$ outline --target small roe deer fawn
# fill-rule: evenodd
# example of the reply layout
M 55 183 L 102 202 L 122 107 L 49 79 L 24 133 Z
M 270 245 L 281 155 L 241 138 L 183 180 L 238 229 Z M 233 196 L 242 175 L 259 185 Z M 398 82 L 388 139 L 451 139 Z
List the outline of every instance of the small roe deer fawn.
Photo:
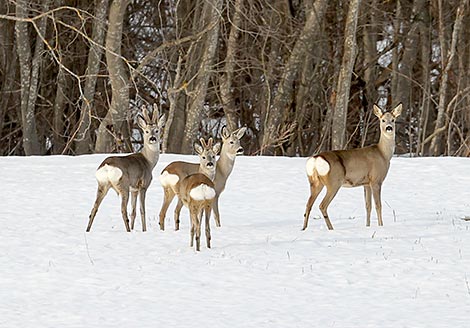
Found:
M 194 237 L 196 237 L 196 251 L 200 251 L 201 222 L 203 212 L 210 213 L 212 206 L 213 200 L 216 194 L 214 183 L 204 174 L 200 173 L 195 173 L 184 178 L 177 186 L 177 193 L 180 201 L 189 209 L 191 221 L 190 240 L 190 246 L 193 247 Z M 205 232 L 207 249 L 211 247 L 210 216 L 206 214 L 205 227 Z
M 98 184 L 97 196 L 89 218 L 89 222 L 86 231 L 89 232 L 99 207 L 99 206 L 111 187 L 121 196 L 121 211 L 126 230 L 129 232 L 134 228 L 134 223 L 136 215 L 136 204 L 138 194 L 140 199 L 140 208 L 142 223 L 142 230 L 146 232 L 145 207 L 145 200 L 146 192 L 152 180 L 152 171 L 159 159 L 160 147 L 160 131 L 165 121 L 163 115 L 158 121 L 158 110 L 155 104 L 151 119 L 145 105 L 142 109 L 143 117 L 139 115 L 137 119 L 138 125 L 143 131 L 143 148 L 141 152 L 132 154 L 125 156 L 112 156 L 105 159 L 98 168 L 96 173 L 96 177 Z M 131 194 L 131 203 L 132 207 L 130 228 L 127 212 L 127 208 L 129 197 L 129 191 Z
M 307 228 L 311 207 L 325 185 L 328 190 L 319 207 L 329 230 L 333 229 L 327 213 L 328 206 L 342 186 L 347 187 L 364 186 L 365 201 L 367 218 L 366 225 L 370 227 L 371 201 L 371 195 L 373 195 L 379 226 L 383 226 L 381 198 L 381 186 L 387 174 L 392 156 L 395 148 L 395 120 L 401 113 L 403 104 L 399 104 L 390 112 L 383 112 L 378 106 L 374 104 L 374 114 L 380 119 L 380 139 L 378 144 L 362 148 L 347 150 L 327 151 L 311 157 L 307 161 L 306 167 L 311 193 L 307 203 L 304 218 L 303 231 Z

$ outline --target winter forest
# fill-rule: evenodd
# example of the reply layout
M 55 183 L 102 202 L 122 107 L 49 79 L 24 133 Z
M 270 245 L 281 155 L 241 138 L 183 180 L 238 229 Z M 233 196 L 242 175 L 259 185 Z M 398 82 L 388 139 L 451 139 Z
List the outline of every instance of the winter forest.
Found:
M 360 147 L 378 141 L 378 123 L 371 111 L 374 102 L 388 109 L 402 102 L 404 110 L 397 124 L 397 153 L 418 156 L 470 156 L 470 8 L 467 0 L 414 0 L 392 1 L 366 0 L 335 1 L 269 0 L 74 0 L 1 0 L 0 5 L 0 153 L 4 155 L 83 154 L 99 152 L 127 152 L 140 148 L 142 138 L 135 119 L 142 105 L 157 103 L 167 120 L 161 143 L 164 152 L 191 154 L 193 142 L 200 137 L 219 136 L 223 125 L 232 130 L 245 125 L 248 129 L 242 141 L 246 155 L 270 155 L 307 156 L 322 150 Z

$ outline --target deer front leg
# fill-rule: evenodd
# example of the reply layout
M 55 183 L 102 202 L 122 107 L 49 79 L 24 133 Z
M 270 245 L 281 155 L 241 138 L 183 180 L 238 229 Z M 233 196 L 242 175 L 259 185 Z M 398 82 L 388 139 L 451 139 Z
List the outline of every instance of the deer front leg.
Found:
M 127 232 L 128 232 L 132 231 L 130 230 L 128 216 L 127 209 L 129 197 L 129 190 L 127 189 L 123 189 L 119 191 L 122 199 L 121 202 L 121 210 L 122 216 L 125 226 Z
M 142 188 L 139 193 L 140 203 L 140 210 L 142 225 L 142 231 L 145 232 L 146 232 L 146 222 L 145 203 L 146 193 L 146 189 Z
M 315 201 L 322 189 L 323 189 L 324 185 L 318 181 L 316 181 L 310 184 L 310 191 L 311 193 L 309 198 L 307 202 L 306 209 L 304 215 L 304 220 L 303 229 L 304 231 L 307 227 L 311 209 Z
M 327 192 L 319 207 L 324 217 L 326 223 L 329 230 L 333 230 L 333 227 L 329 219 L 327 211 L 328 206 L 336 195 L 340 187 L 340 185 L 336 186 L 327 186 Z
M 364 187 L 364 192 L 366 211 L 366 226 L 369 227 L 370 225 L 371 206 L 371 195 L 372 197 L 371 187 L 367 185 L 365 186 Z
M 89 232 L 91 228 L 94 219 L 98 210 L 99 206 L 109 190 L 109 185 L 98 185 L 98 187 L 96 199 L 90 215 L 89 216 L 89 220 L 86 232 Z
M 138 191 L 136 189 L 135 191 L 131 191 L 131 209 L 132 207 L 131 214 L 131 222 L 130 226 L 131 230 L 134 230 L 134 226 L 136 214 L 136 207 Z
M 214 211 L 214 216 L 216 224 L 217 227 L 221 227 L 220 218 L 220 214 L 218 206 L 219 195 L 218 192 L 213 200 L 212 207 L 213 213 Z
M 381 195 L 381 185 L 380 183 L 378 184 L 372 185 L 372 192 L 375 204 L 376 211 L 378 218 L 378 224 L 379 226 L 383 226 L 382 214 Z
M 175 194 L 171 188 L 169 187 L 165 187 L 164 190 L 164 198 L 161 210 L 160 209 L 159 220 L 160 230 L 164 230 L 164 223 L 166 215 L 168 208 L 172 201 L 175 196 Z
M 178 198 L 178 202 L 175 208 L 174 213 L 175 231 L 177 231 L 179 230 L 180 218 L 180 213 L 183 206 L 183 202 L 179 199 Z

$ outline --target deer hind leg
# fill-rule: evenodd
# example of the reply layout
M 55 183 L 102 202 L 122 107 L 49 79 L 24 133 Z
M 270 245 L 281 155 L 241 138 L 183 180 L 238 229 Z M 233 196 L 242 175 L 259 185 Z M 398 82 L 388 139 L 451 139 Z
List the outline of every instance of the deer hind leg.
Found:
M 178 198 L 178 202 L 175 208 L 174 213 L 175 230 L 177 231 L 179 230 L 180 218 L 180 213 L 183 206 L 183 202 L 179 199 Z
M 135 190 L 131 191 L 131 209 L 132 207 L 131 214 L 131 222 L 130 226 L 131 230 L 134 230 L 134 226 L 136 214 L 136 207 L 138 191 L 137 190 L 133 191 Z
M 371 196 L 372 194 L 371 187 L 367 185 L 365 186 L 364 187 L 364 192 L 366 211 L 366 226 L 369 227 L 370 225 L 371 206 Z
M 129 190 L 124 188 L 120 188 L 119 193 L 121 196 L 121 210 L 122 216 L 125 226 L 127 232 L 130 232 L 129 221 L 128 216 L 127 209 L 129 198 Z
M 92 224 L 97 212 L 100 205 L 102 201 L 108 192 L 110 188 L 110 184 L 102 185 L 99 184 L 98 186 L 96 198 L 95 202 L 90 215 L 89 216 L 89 220 L 86 232 L 89 232 L 91 228 Z
M 190 247 L 193 247 L 194 243 L 194 239 L 196 224 L 196 215 L 191 209 L 190 212 L 190 219 L 191 223 L 190 234 Z
M 209 206 L 208 205 L 205 209 L 205 230 L 206 242 L 207 248 L 211 248 L 211 236 L 210 223 L 210 219 L 211 207 Z
M 139 191 L 140 205 L 140 210 L 142 225 L 142 231 L 145 232 L 146 232 L 146 218 L 145 207 L 146 189 L 142 189 Z
M 321 203 L 319 207 L 324 217 L 326 223 L 329 230 L 333 230 L 333 227 L 330 220 L 329 219 L 327 211 L 328 206 L 336 195 L 341 185 L 336 185 L 332 186 L 327 186 L 327 192 Z
M 378 224 L 379 226 L 383 226 L 382 214 L 381 195 L 381 184 L 374 184 L 376 185 L 372 185 L 372 192 L 375 204 L 376 211 L 378 218 Z
M 196 251 L 200 251 L 200 245 L 201 229 L 201 225 L 203 210 L 201 209 L 196 212 L 196 225 L 195 229 L 196 239 Z
M 310 182 L 310 191 L 311 193 L 306 205 L 306 209 L 304 215 L 304 220 L 303 229 L 304 231 L 307 227 L 311 209 L 316 199 L 322 190 L 324 186 L 318 179 L 315 180 Z
M 164 187 L 164 198 L 161 210 L 160 209 L 159 220 L 160 230 L 164 230 L 164 223 L 166 215 L 168 208 L 172 201 L 175 196 L 175 194 L 173 190 L 169 187 Z

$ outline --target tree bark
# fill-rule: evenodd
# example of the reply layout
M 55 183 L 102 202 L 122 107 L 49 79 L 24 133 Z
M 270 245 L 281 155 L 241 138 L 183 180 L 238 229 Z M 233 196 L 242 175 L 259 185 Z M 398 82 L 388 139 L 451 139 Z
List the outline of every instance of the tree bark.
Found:
M 226 122 L 229 131 L 234 131 L 238 126 L 235 104 L 232 92 L 232 83 L 236 61 L 235 62 L 237 47 L 237 39 L 239 35 L 239 27 L 241 19 L 241 7 L 243 3 L 243 0 L 236 0 L 234 6 L 234 13 L 231 22 L 231 27 L 228 41 L 227 42 L 227 52 L 225 62 L 224 74 L 220 78 L 220 85 L 221 97 L 223 105 Z
M 448 85 L 449 74 L 456 52 L 458 38 L 462 25 L 466 5 L 469 0 L 461 0 L 457 12 L 452 35 L 451 46 L 447 57 L 441 57 L 443 70 L 441 76 L 441 82 L 439 92 L 439 101 L 437 118 L 435 123 L 434 136 L 432 139 L 430 148 L 432 153 L 436 156 L 441 154 L 443 148 L 442 137 L 443 128 L 445 124 L 446 96 Z M 440 34 L 441 43 L 445 44 L 444 35 L 443 30 Z M 442 7 L 441 0 L 439 0 L 440 7 L 441 5 Z
M 95 17 L 93 25 L 92 40 L 95 42 L 90 44 L 86 74 L 85 86 L 83 91 L 81 107 L 80 108 L 80 120 L 79 120 L 77 133 L 75 139 L 75 150 L 76 154 L 83 154 L 90 153 L 92 149 L 92 142 L 90 130 L 91 126 L 91 111 L 93 107 L 97 77 L 100 68 L 103 51 L 101 47 L 104 43 L 106 31 L 106 18 L 109 0 L 97 0 L 95 7 Z
M 345 146 L 345 139 L 347 111 L 348 107 L 351 82 L 351 78 L 357 52 L 356 36 L 357 22 L 360 3 L 360 0 L 353 0 L 349 2 L 348 13 L 345 30 L 345 37 L 343 58 L 337 86 L 335 107 L 332 125 L 332 147 L 334 150 L 339 149 L 343 149 Z
M 42 56 L 43 44 L 42 40 L 37 36 L 36 41 L 34 57 L 32 55 L 28 27 L 28 22 L 16 21 L 16 27 L 17 49 L 20 65 L 21 87 L 21 110 L 23 141 L 23 147 L 26 155 L 38 155 L 42 153 L 37 131 L 35 113 L 35 108 L 38 91 L 38 82 Z M 16 16 L 19 18 L 27 18 L 29 10 L 25 7 L 27 3 L 18 1 L 16 5 Z M 46 26 L 46 17 L 40 19 L 38 26 L 39 33 L 44 34 Z
M 277 92 L 272 105 L 267 114 L 266 121 L 264 125 L 261 148 L 261 153 L 270 155 L 274 154 L 274 147 L 280 135 L 280 128 L 289 109 L 288 103 L 292 96 L 294 81 L 298 75 L 298 71 L 302 68 L 302 64 L 306 59 L 306 55 L 312 52 L 314 36 L 320 30 L 320 24 L 326 10 L 328 1 L 324 0 L 317 0 L 312 10 L 309 12 L 303 29 L 286 64 Z
M 198 130 L 205 99 L 210 78 L 212 74 L 211 69 L 213 65 L 218 43 L 219 31 L 219 24 L 216 24 L 212 30 L 208 32 L 203 52 L 198 71 L 194 89 L 193 90 L 194 96 L 190 101 L 187 113 L 181 152 L 187 154 L 192 153 L 193 143 L 197 138 Z M 206 25 L 219 20 L 222 7 L 222 0 L 213 0 L 205 2 L 205 19 Z
M 122 151 L 131 151 L 127 118 L 129 106 L 129 98 L 128 73 L 121 54 L 122 35 L 124 15 L 129 0 L 113 0 L 110 6 L 109 15 L 109 22 L 106 39 L 106 59 L 112 91 L 112 98 L 109 110 L 106 118 L 101 123 L 98 131 L 95 151 L 100 153 L 112 151 L 113 137 L 118 149 Z M 113 127 L 113 131 L 108 131 L 109 119 Z

